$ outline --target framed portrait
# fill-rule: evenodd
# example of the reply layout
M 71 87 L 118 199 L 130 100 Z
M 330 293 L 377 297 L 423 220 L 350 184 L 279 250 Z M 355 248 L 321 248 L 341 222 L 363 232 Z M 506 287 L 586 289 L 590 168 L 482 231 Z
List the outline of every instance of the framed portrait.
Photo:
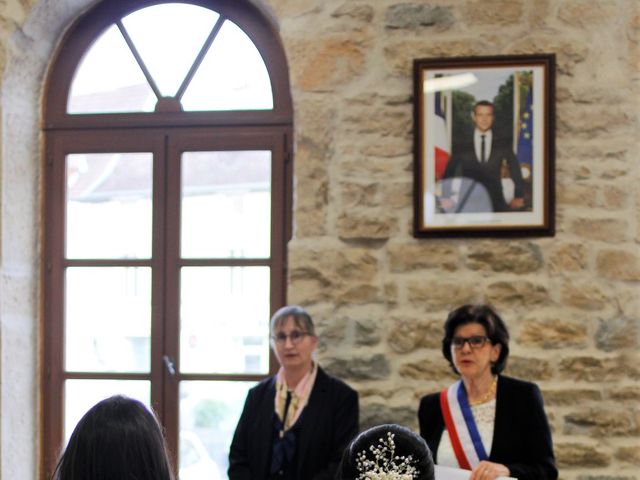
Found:
M 554 234 L 554 124 L 555 54 L 427 59 L 414 60 L 414 235 L 418 237 L 490 236 L 549 236 Z

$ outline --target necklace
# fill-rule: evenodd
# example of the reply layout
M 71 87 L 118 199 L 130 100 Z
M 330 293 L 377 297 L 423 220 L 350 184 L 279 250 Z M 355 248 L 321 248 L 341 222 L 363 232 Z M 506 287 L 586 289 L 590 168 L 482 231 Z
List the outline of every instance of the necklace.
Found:
M 478 405 L 486 402 L 490 400 L 495 395 L 497 387 L 497 377 L 496 375 L 493 379 L 492 383 L 487 392 L 483 397 L 477 400 L 473 401 L 469 401 L 469 405 L 472 406 Z

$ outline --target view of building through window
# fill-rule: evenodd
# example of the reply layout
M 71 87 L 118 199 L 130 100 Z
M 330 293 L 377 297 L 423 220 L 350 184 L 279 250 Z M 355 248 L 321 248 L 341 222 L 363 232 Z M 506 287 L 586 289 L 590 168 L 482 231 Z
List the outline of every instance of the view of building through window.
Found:
M 263 60 L 254 44 L 240 28 L 228 19 L 221 19 L 218 13 L 199 6 L 177 3 L 171 3 L 144 8 L 127 16 L 104 32 L 95 42 L 83 58 L 74 76 L 66 111 L 72 114 L 154 111 L 158 97 L 179 97 L 184 111 L 223 110 L 267 110 L 273 108 L 273 98 L 269 76 Z M 140 63 L 148 70 L 152 84 L 146 78 Z M 200 53 L 204 54 L 200 64 L 194 64 Z M 211 43 L 207 42 L 211 35 L 216 35 Z
M 62 211 L 51 205 L 47 206 L 54 232 L 60 231 L 60 256 L 59 285 L 46 287 L 60 297 L 60 321 L 53 310 L 49 328 L 62 327 L 61 344 L 53 344 L 53 358 L 60 358 L 60 392 L 52 382 L 53 396 L 62 399 L 62 427 L 50 427 L 60 430 L 66 444 L 79 418 L 97 401 L 120 392 L 157 409 L 166 427 L 169 442 L 177 452 L 180 480 L 226 479 L 228 448 L 249 387 L 270 373 L 269 316 L 273 306 L 274 270 L 274 229 L 283 233 L 282 222 L 274 226 L 273 210 L 285 206 L 282 184 L 273 185 L 274 175 L 283 170 L 283 137 L 269 133 L 247 137 L 246 132 L 221 137 L 202 129 L 196 131 L 174 130 L 136 134 L 107 131 L 109 114 L 154 114 L 160 102 L 171 98 L 179 107 L 178 112 L 269 110 L 274 108 L 272 85 L 263 57 L 247 34 L 221 13 L 192 4 L 162 3 L 125 14 L 100 33 L 80 58 L 70 84 L 66 115 L 101 115 L 106 125 L 97 136 L 88 129 L 64 138 L 54 150 L 54 163 L 61 162 L 63 185 L 47 183 L 62 200 Z M 177 413 L 167 406 L 177 403 Z

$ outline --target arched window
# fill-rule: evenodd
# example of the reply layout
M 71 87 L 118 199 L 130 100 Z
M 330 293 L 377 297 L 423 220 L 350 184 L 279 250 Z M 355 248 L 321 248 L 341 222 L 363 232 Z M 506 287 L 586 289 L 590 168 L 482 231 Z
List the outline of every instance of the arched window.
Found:
M 291 232 L 291 154 L 292 112 L 286 61 L 277 32 L 267 16 L 248 0 L 131 1 L 105 0 L 72 24 L 59 46 L 48 74 L 44 107 L 45 160 L 44 451 L 44 474 L 48 479 L 60 450 L 82 414 L 99 399 L 119 392 L 140 399 L 159 413 L 183 480 L 226 477 L 227 447 L 248 388 L 275 369 L 269 345 L 269 314 L 285 302 L 286 244 Z

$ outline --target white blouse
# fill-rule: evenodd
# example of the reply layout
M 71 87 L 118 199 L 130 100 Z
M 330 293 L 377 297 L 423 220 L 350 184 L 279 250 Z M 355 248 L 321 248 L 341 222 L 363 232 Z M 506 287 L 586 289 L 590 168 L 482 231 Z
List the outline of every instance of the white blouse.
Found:
M 495 418 L 496 398 L 488 402 L 476 405 L 471 407 L 472 413 L 486 452 L 489 456 L 492 444 Z M 445 426 L 437 451 L 438 465 L 460 468 L 458 462 L 454 453 L 449 434 Z

